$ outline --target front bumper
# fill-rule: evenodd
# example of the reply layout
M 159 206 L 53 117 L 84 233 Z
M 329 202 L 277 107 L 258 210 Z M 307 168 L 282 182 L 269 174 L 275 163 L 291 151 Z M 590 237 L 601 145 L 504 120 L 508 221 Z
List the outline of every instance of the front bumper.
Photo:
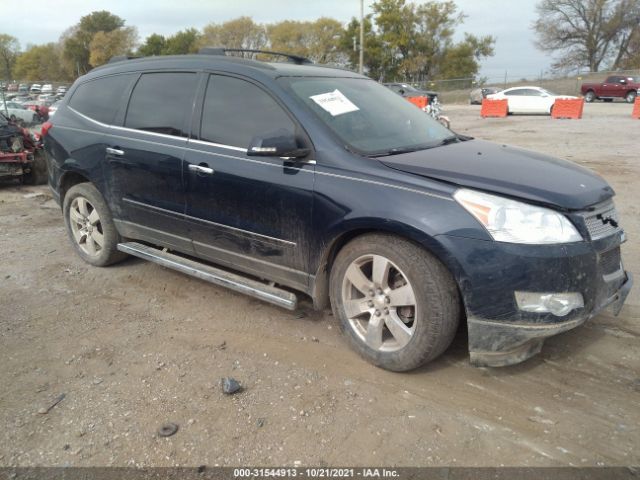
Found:
M 633 283 L 633 279 L 631 273 L 625 272 L 625 281 L 617 292 L 608 299 L 597 309 L 580 317 L 556 323 L 537 324 L 533 323 L 516 323 L 498 322 L 474 318 L 468 318 L 470 362 L 475 366 L 486 366 L 495 367 L 513 365 L 521 362 L 540 352 L 545 338 L 567 331 L 581 325 L 608 306 L 612 308 L 613 313 L 617 316 L 624 303 Z
M 579 326 L 609 306 L 618 314 L 632 286 L 632 276 L 623 269 L 620 254 L 620 244 L 624 242 L 624 233 L 620 232 L 603 239 L 560 245 L 533 245 L 511 244 L 451 236 L 438 237 L 457 264 L 452 269 L 457 278 L 467 315 L 471 364 L 478 366 L 504 366 L 519 363 L 538 353 L 542 346 L 544 339 Z M 584 300 L 584 305 L 561 317 L 548 313 L 524 312 L 517 306 L 514 291 L 555 293 L 566 292 L 579 292 Z

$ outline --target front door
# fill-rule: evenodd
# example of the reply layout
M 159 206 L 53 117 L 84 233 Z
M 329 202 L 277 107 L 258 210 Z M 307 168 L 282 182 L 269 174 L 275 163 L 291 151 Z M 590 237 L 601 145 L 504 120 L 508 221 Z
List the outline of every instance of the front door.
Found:
M 308 158 L 298 162 L 276 157 L 252 157 L 247 155 L 247 149 L 254 136 L 267 136 L 271 133 L 284 130 L 296 135 L 302 147 L 310 145 L 300 128 L 279 102 L 259 85 L 240 77 L 221 75 L 209 75 L 205 91 L 199 125 L 194 126 L 194 138 L 189 140 L 184 167 L 187 197 L 186 216 L 195 251 L 198 255 L 227 266 L 304 290 L 308 285 L 308 247 L 310 243 L 315 162 Z

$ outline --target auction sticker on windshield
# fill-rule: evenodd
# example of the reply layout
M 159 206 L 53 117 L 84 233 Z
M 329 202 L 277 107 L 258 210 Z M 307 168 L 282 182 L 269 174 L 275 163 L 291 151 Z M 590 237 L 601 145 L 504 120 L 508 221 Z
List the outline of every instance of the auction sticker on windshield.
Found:
M 322 108 L 333 116 L 336 116 L 351 112 L 357 111 L 360 109 L 354 104 L 341 92 L 337 89 L 332 92 L 311 96 L 310 98 Z

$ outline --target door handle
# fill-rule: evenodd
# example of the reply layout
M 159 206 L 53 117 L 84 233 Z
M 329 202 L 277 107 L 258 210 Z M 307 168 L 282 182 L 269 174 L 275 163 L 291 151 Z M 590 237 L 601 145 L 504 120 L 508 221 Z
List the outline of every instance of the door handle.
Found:
M 207 166 L 201 165 L 199 165 L 189 164 L 188 169 L 198 174 L 204 174 L 211 175 L 215 173 L 213 169 Z
M 109 154 L 117 156 L 124 156 L 125 152 L 122 150 L 114 148 L 108 147 L 105 149 L 107 154 Z

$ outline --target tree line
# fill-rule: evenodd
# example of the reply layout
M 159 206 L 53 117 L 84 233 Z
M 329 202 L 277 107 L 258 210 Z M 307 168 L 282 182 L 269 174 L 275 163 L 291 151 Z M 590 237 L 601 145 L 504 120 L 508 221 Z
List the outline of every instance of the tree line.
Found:
M 62 81 L 70 81 L 118 55 L 145 56 L 195 53 L 203 46 L 217 46 L 244 49 L 266 49 L 305 56 L 316 62 L 354 69 L 358 68 L 359 19 L 354 18 L 346 25 L 332 18 L 323 17 L 313 21 L 284 20 L 276 23 L 261 24 L 248 17 L 241 17 L 221 23 L 211 23 L 200 29 L 188 28 L 167 36 L 153 33 L 139 43 L 137 29 L 126 24 L 125 20 L 107 11 L 97 11 L 83 17 L 61 35 L 58 41 L 39 45 L 30 45 L 22 52 L 16 38 L 0 33 L 0 77 L 7 79 Z M 466 17 L 452 0 L 427 2 L 418 4 L 404 0 L 377 0 L 371 7 L 371 12 L 364 20 L 364 68 L 367 75 L 379 80 L 421 80 L 437 78 L 470 77 L 477 75 L 481 60 L 493 54 L 495 39 L 491 36 L 479 37 L 466 32 L 458 42 L 453 38 Z

